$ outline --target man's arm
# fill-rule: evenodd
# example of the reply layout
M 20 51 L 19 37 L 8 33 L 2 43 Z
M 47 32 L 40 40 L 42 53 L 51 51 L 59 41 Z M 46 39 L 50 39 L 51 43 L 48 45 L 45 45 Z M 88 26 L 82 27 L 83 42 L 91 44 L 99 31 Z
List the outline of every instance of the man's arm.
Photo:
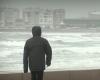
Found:
M 24 73 L 27 73 L 28 71 L 28 50 L 27 41 L 24 47 L 24 51 L 23 58 L 23 63 Z
M 52 50 L 50 45 L 48 41 L 46 41 L 45 51 L 46 55 L 46 65 L 49 66 L 51 65 L 52 54 Z

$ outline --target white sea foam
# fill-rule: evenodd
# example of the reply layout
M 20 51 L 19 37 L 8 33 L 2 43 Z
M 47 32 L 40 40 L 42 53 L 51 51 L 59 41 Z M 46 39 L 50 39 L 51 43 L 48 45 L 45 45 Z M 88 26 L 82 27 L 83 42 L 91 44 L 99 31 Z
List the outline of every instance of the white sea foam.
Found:
M 53 50 L 53 56 L 52 63 L 51 67 L 47 68 L 49 70 L 63 70 L 67 69 L 71 70 L 76 69 L 96 69 L 100 68 L 100 37 L 100 33 L 44 33 L 41 35 L 49 40 Z M 12 68 L 13 66 L 13 70 L 18 71 L 18 70 L 22 70 L 23 66 L 22 68 L 23 63 L 22 65 L 23 48 L 25 44 L 25 42 L 30 36 L 31 38 L 31 33 L 19 32 L 18 31 L 16 35 L 16 32 L 8 32 L 4 33 L 0 33 L 0 48 L 1 46 L 0 53 L 0 71 L 3 70 L 9 71 L 10 69 L 12 72 Z M 16 36 L 18 37 L 15 37 Z

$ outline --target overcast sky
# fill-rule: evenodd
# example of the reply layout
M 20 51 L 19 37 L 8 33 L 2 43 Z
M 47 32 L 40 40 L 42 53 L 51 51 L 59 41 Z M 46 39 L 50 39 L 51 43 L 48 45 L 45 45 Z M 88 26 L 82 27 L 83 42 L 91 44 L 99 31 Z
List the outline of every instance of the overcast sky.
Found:
M 0 0 L 0 6 L 16 7 L 20 8 L 29 7 L 33 6 L 34 7 L 52 8 L 62 8 L 66 9 L 66 18 L 74 18 L 87 17 L 88 13 L 89 12 L 96 11 L 100 11 L 100 0 Z

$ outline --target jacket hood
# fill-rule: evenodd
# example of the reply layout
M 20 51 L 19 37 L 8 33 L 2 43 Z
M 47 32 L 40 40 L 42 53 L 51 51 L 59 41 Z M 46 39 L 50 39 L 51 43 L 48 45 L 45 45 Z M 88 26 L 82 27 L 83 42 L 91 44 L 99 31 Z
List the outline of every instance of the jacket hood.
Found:
M 41 36 L 41 27 L 39 26 L 34 26 L 32 29 L 32 31 L 33 37 L 40 36 Z

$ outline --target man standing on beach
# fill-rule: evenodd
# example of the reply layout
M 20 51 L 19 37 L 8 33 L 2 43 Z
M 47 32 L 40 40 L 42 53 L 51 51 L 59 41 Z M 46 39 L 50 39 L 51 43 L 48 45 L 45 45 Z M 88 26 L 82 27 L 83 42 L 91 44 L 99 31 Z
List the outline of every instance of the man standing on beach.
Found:
M 52 51 L 51 47 L 49 43 L 46 39 L 41 37 L 41 27 L 39 26 L 34 26 L 32 29 L 32 31 L 33 37 L 27 40 L 24 47 L 23 63 L 24 69 L 24 73 L 27 73 L 28 71 L 28 62 L 29 64 L 29 68 L 31 72 L 31 80 L 43 80 L 43 74 L 45 69 L 45 65 L 50 66 L 51 64 L 52 55 Z M 46 59 L 45 61 L 45 57 L 46 55 Z

